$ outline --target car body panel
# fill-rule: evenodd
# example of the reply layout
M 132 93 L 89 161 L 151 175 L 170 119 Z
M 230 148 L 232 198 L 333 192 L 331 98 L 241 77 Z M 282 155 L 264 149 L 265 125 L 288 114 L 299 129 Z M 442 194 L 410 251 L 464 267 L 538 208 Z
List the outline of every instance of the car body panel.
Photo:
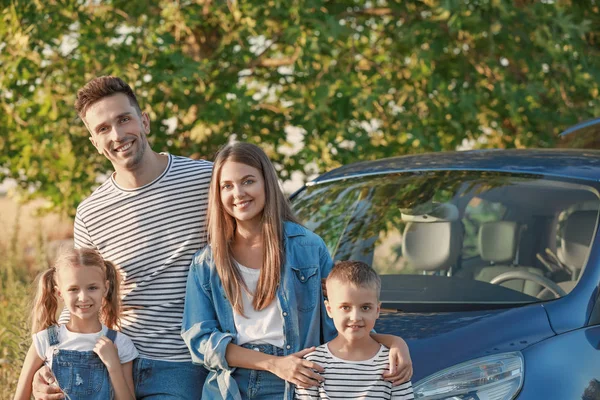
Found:
M 352 177 L 395 172 L 441 170 L 502 171 L 500 172 L 537 174 L 547 176 L 574 178 L 582 180 L 600 181 L 600 151 L 594 150 L 587 151 L 575 150 L 478 150 L 474 151 L 429 153 L 396 157 L 373 161 L 360 162 L 341 167 L 321 175 L 306 185 L 314 185 L 322 182 Z
M 539 342 L 555 335 L 551 328 L 544 308 L 538 304 L 505 310 L 442 313 L 382 314 L 375 327 L 377 332 L 398 335 L 406 340 L 410 348 L 414 364 L 414 382 L 440 370 L 470 359 L 498 353 L 521 350 L 534 343 Z M 526 326 L 512 324 L 514 320 L 529 321 Z M 482 335 L 483 330 L 486 334 Z
M 600 326 L 592 326 L 552 337 L 535 344 L 522 351 L 525 361 L 525 370 L 526 378 L 521 391 L 517 398 L 521 400 L 528 399 L 560 400 L 575 399 L 594 400 L 600 398 Z

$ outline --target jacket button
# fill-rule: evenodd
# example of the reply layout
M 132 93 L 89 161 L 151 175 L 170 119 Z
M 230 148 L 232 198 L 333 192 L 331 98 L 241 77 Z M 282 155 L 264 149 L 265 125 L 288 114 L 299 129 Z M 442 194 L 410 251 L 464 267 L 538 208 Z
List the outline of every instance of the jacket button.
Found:
M 289 350 L 291 347 L 290 345 L 287 345 L 286 348 L 287 349 Z
M 287 312 L 283 312 L 283 315 L 284 317 L 288 315 Z

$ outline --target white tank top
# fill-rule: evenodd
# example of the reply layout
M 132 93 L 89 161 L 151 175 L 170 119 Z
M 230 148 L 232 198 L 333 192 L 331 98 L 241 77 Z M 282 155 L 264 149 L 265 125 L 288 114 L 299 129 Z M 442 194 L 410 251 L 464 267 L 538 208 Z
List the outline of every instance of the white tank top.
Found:
M 284 343 L 283 323 L 284 323 L 277 296 L 265 309 L 259 311 L 255 310 L 252 304 L 253 296 L 242 289 L 243 310 L 245 317 L 234 311 L 234 321 L 237 332 L 236 344 L 240 346 L 247 343 L 264 344 L 270 344 L 282 348 Z M 246 285 L 251 293 L 255 292 L 261 270 L 249 268 L 237 263 L 239 269 Z

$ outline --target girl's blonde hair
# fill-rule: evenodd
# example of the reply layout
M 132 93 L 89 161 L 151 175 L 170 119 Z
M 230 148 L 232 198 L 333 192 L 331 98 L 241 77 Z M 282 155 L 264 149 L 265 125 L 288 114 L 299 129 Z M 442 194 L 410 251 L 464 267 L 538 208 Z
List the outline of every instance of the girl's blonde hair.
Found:
M 235 311 L 244 316 L 241 292 L 242 288 L 247 290 L 239 270 L 234 263 L 231 246 L 236 228 L 236 220 L 225 211 L 221 201 L 220 190 L 220 181 L 222 168 L 227 161 L 242 163 L 260 171 L 265 183 L 265 203 L 262 215 L 263 262 L 253 300 L 253 307 L 257 310 L 261 310 L 267 307 L 275 297 L 281 277 L 281 269 L 285 259 L 283 237 L 283 221 L 298 222 L 291 209 L 289 204 L 280 187 L 275 169 L 271 162 L 262 149 L 255 145 L 247 143 L 235 143 L 226 146 L 220 150 L 215 159 L 209 194 L 208 217 L 208 239 L 212 249 L 213 259 L 226 294 Z
M 120 287 L 121 277 L 115 265 L 111 262 L 103 259 L 101 255 L 94 249 L 82 248 L 78 249 L 70 249 L 61 251 L 53 266 L 42 273 L 38 277 L 37 289 L 32 312 L 32 330 L 34 334 L 58 323 L 56 317 L 59 303 L 56 289 L 57 283 L 57 276 L 63 268 L 70 266 L 79 267 L 96 267 L 101 268 L 108 283 L 108 289 L 102 305 L 99 317 L 101 322 L 110 328 L 120 328 Z

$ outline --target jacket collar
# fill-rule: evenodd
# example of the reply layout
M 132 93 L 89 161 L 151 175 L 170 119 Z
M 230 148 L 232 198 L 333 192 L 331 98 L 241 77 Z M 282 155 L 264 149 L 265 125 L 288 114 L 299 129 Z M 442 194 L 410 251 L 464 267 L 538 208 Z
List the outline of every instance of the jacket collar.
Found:
M 288 221 L 284 221 L 284 235 L 287 237 L 302 236 L 306 235 L 305 228 L 302 226 L 293 222 Z

